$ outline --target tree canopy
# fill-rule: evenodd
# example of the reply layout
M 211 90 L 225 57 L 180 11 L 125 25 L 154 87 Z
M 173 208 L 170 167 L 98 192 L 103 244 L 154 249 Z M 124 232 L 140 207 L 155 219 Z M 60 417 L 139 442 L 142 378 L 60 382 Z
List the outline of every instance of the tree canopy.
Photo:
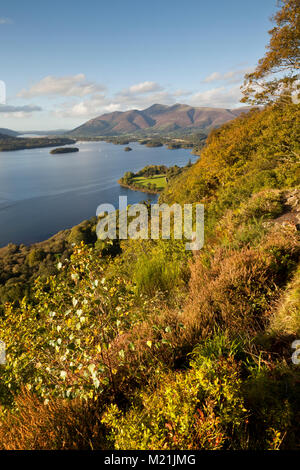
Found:
M 291 99 L 299 99 L 300 83 L 299 84 L 300 46 L 300 0 L 279 0 L 278 5 L 280 8 L 272 18 L 275 25 L 269 32 L 270 39 L 265 56 L 259 60 L 258 64 L 254 72 L 246 75 L 243 89 L 244 97 L 241 102 L 248 102 L 252 104 L 263 104 L 278 101 L 291 101 Z

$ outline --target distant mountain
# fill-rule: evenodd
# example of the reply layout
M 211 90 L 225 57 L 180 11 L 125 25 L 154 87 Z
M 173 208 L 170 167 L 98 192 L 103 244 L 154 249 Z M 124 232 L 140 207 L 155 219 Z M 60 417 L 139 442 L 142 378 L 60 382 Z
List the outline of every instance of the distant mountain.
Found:
M 35 135 L 40 136 L 61 135 L 65 134 L 69 132 L 69 130 L 63 129 L 59 129 L 55 130 L 48 130 L 42 131 L 38 130 L 38 131 L 33 130 L 29 131 L 23 131 L 18 134 L 25 135 Z
M 12 136 L 15 137 L 19 135 L 21 133 L 8 129 L 4 128 L 0 128 L 0 134 L 8 136 Z
M 24 138 L 20 137 L 16 137 L 9 135 L 0 133 L 0 151 L 7 151 L 20 150 L 34 148 L 55 147 L 73 144 L 77 141 L 75 140 L 64 136 L 62 137 L 57 136 L 50 138 L 52 137 Z
M 145 133 L 167 133 L 179 131 L 207 131 L 233 119 L 243 112 L 247 112 L 250 108 L 244 107 L 234 109 L 230 109 L 203 107 L 194 107 L 183 104 L 178 104 L 170 106 L 155 104 L 144 110 L 131 110 L 123 112 L 114 112 L 102 115 L 92 119 L 68 133 L 73 136 L 106 136 L 126 134 Z

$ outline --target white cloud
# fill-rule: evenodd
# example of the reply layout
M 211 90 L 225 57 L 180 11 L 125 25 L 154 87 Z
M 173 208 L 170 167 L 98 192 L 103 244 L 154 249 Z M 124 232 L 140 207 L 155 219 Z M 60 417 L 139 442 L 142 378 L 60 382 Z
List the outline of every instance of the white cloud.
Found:
M 209 83 L 220 80 L 221 78 L 222 80 L 222 75 L 218 72 L 213 72 L 212 74 L 207 77 L 202 81 L 205 83 Z
M 239 102 L 241 98 L 241 91 L 239 86 L 229 87 L 222 86 L 201 92 L 195 94 L 190 98 L 189 103 L 195 106 L 214 107 L 227 108 L 231 108 L 241 104 Z
M 118 93 L 111 97 L 106 96 L 103 94 L 95 94 L 86 99 L 79 102 L 65 102 L 59 109 L 53 112 L 58 116 L 73 118 L 85 118 L 87 119 L 98 116 L 102 114 L 117 111 L 125 111 L 131 109 L 144 109 L 150 106 L 154 103 L 169 104 L 174 104 L 176 101 L 176 96 L 173 94 L 166 91 L 150 91 L 148 87 L 145 86 L 145 90 L 147 87 L 147 92 L 132 94 L 127 94 L 123 91 Z M 153 90 L 158 90 L 162 88 L 158 86 L 154 87 L 153 85 Z M 136 90 L 136 85 L 132 85 L 131 89 Z M 142 86 L 138 89 L 141 90 Z
M 118 95 L 125 96 L 139 95 L 142 94 L 151 93 L 163 90 L 163 86 L 162 88 L 157 82 L 150 81 L 147 81 L 133 85 L 126 89 L 120 91 Z
M 121 109 L 121 104 L 119 103 L 111 103 L 106 106 L 103 107 L 103 112 L 105 113 L 109 113 L 113 112 L 118 111 Z
M 252 68 L 248 67 L 249 68 L 245 68 L 236 70 L 232 70 L 222 74 L 218 72 L 214 72 L 208 76 L 203 80 L 203 83 L 210 83 L 218 81 L 226 81 L 233 84 L 242 82 L 244 75 L 252 71 Z
M 77 102 L 65 102 L 56 110 L 52 113 L 60 117 L 83 118 L 90 118 L 97 115 L 101 114 L 105 111 L 107 107 L 112 106 L 112 104 L 105 96 L 101 94 L 97 94 L 92 96 L 88 99 Z
M 192 92 L 187 90 L 179 89 L 177 90 L 176 90 L 172 93 L 174 97 L 179 97 L 188 96 L 192 94 Z
M 31 86 L 29 90 L 24 89 L 19 92 L 17 96 L 22 98 L 26 98 L 40 96 L 48 96 L 52 95 L 61 96 L 74 96 L 83 97 L 104 90 L 105 86 L 87 81 L 84 74 L 76 74 L 78 75 L 59 77 L 51 76 L 44 77 L 43 79 Z
M 13 24 L 13 23 L 12 19 L 8 18 L 0 17 L 0 25 L 7 24 Z
M 37 111 L 42 111 L 42 109 L 40 106 L 30 105 L 18 106 L 4 105 L 0 105 L 0 113 L 12 113 L 21 112 L 26 114 L 27 113 L 31 113 Z
M 30 105 L 20 106 L 4 105 L 0 105 L 0 114 L 1 118 L 8 119 L 12 118 L 23 119 L 27 119 L 31 117 L 33 113 L 38 111 L 39 112 L 43 110 L 40 106 Z
M 162 91 L 144 96 L 127 97 L 122 97 L 118 96 L 118 101 L 122 106 L 123 110 L 133 109 L 137 109 L 141 110 L 146 108 L 156 103 L 169 105 L 175 103 L 176 99 L 173 94 L 166 91 Z
M 18 119 L 25 119 L 27 120 L 32 117 L 32 114 L 27 112 L 23 112 L 19 111 L 21 112 L 16 112 L 4 113 L 0 116 L 6 119 L 11 119 L 9 118 Z

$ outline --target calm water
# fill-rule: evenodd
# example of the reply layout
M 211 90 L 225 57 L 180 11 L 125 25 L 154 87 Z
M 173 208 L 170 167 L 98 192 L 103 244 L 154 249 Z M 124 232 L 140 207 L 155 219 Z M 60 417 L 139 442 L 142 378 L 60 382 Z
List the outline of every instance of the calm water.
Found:
M 164 164 L 168 166 L 176 164 L 180 166 L 187 164 L 190 157 L 194 161 L 198 158 L 190 154 L 190 151 L 185 149 L 169 150 L 165 147 L 149 148 L 136 143 L 131 143 L 132 152 L 125 152 L 123 146 L 115 145 L 102 142 L 83 142 L 75 144 L 81 149 L 78 153 L 57 155 L 50 155 L 50 149 L 32 149 L 9 152 L 0 152 L 0 246 L 4 246 L 10 242 L 27 244 L 44 240 L 63 229 L 69 228 L 95 215 L 97 206 L 102 203 L 111 203 L 117 208 L 119 195 L 127 195 L 129 205 L 146 199 L 155 200 L 156 195 L 132 191 L 119 186 L 117 180 L 127 171 L 135 172 L 149 164 Z

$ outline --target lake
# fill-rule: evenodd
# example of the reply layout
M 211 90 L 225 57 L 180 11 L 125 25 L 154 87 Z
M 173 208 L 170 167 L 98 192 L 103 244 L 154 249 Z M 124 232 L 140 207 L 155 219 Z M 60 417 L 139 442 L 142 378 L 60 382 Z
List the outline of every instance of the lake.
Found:
M 76 146 L 81 150 L 77 153 L 54 155 L 49 154 L 51 149 L 30 149 L 7 152 L 0 152 L 0 246 L 4 246 L 10 242 L 18 244 L 22 243 L 27 244 L 45 240 L 59 231 L 73 226 L 95 215 L 98 204 L 106 203 L 113 204 L 117 209 L 119 196 L 127 196 L 129 205 L 144 200 L 156 201 L 157 196 L 120 187 L 117 181 L 127 170 L 135 172 L 150 164 L 159 164 L 185 166 L 190 157 L 193 163 L 198 157 L 190 154 L 190 150 L 182 149 L 170 150 L 165 147 L 150 148 L 136 143 L 130 143 L 131 152 L 125 152 L 123 146 L 102 142 L 77 142 Z

